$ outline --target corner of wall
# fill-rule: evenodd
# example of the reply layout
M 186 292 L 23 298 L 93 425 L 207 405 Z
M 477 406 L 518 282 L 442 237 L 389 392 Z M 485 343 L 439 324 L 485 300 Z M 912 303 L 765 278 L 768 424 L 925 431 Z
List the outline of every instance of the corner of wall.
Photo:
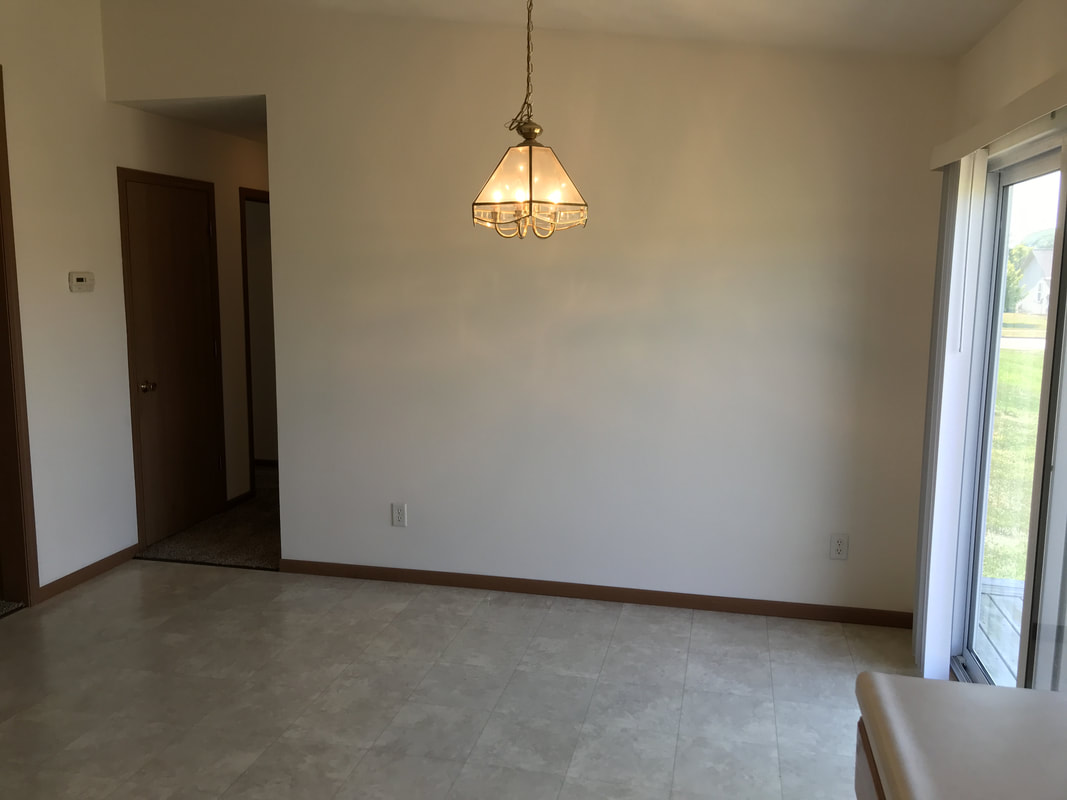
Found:
M 1061 0 L 1023 0 L 977 43 L 958 60 L 956 100 L 953 114 L 955 133 L 959 133 L 987 119 L 1016 99 L 1067 68 L 1067 49 L 1062 45 L 1067 28 L 1067 4 Z

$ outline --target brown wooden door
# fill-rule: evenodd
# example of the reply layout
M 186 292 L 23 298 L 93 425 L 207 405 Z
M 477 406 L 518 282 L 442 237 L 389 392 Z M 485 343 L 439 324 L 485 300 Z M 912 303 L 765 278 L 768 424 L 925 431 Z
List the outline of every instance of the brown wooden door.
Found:
M 15 256 L 4 110 L 3 77 L 0 69 L 0 599 L 25 603 L 33 602 L 39 589 L 29 453 L 29 443 Z
M 214 233 L 214 190 L 211 184 L 119 169 L 119 181 L 135 459 L 140 542 L 143 546 L 185 529 L 220 510 L 225 502 L 224 436 L 219 335 L 218 291 Z

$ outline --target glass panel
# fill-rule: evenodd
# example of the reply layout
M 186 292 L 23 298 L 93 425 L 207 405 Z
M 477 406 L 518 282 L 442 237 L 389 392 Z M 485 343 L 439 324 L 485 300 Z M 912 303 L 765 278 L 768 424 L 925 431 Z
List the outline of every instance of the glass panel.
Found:
M 1041 400 L 1042 376 L 1059 197 L 1060 173 L 1056 172 L 1012 185 L 1005 190 L 1004 243 L 1000 273 L 1002 308 L 996 365 L 991 444 L 988 462 L 984 532 L 979 543 L 977 596 L 971 647 L 994 684 L 1016 686 L 1025 580 Z
M 523 203 L 530 199 L 530 159 L 528 146 L 516 146 L 509 148 L 476 199 L 474 204 L 502 204 Z
M 474 223 L 492 228 L 508 239 L 514 236 L 525 237 L 530 230 L 540 238 L 546 238 L 556 231 L 586 225 L 587 209 L 582 198 L 550 147 L 521 145 L 509 148 L 472 205 Z
M 1048 504 L 1035 565 L 1033 606 L 1030 613 L 1032 639 L 1029 652 L 1031 672 L 1027 677 L 1027 686 L 1037 689 L 1060 691 L 1067 690 L 1067 658 L 1064 651 L 1064 632 L 1067 628 L 1067 469 L 1052 469 L 1048 479 Z M 1056 404 L 1059 410 L 1050 410 L 1049 434 L 1052 438 L 1054 464 L 1061 465 L 1067 462 L 1067 353 L 1061 349 Z M 1058 325 L 1062 338 L 1067 319 L 1061 305 L 1057 312 Z M 1066 211 L 1060 207 L 1061 229 Z
M 584 204 L 584 200 L 550 147 L 535 147 L 533 151 L 534 179 L 534 199 L 542 203 L 565 204 Z

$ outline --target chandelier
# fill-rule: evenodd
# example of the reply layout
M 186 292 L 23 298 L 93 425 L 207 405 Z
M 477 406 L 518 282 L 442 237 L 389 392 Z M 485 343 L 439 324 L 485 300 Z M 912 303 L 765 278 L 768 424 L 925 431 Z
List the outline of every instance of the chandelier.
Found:
M 518 132 L 524 141 L 509 148 L 473 203 L 473 220 L 475 224 L 494 229 L 503 238 L 524 238 L 531 230 L 537 238 L 547 238 L 557 231 L 586 225 L 588 214 L 587 204 L 551 148 L 536 140 L 543 130 L 532 118 L 532 89 L 533 25 L 532 20 L 533 0 L 527 0 L 527 77 L 525 98 L 519 112 L 507 127 Z

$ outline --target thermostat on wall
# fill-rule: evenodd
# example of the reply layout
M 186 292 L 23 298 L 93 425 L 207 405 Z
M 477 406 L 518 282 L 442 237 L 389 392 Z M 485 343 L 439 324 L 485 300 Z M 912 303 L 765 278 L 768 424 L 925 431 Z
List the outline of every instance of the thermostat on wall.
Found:
M 73 293 L 84 292 L 93 292 L 95 285 L 95 277 L 93 272 L 68 272 L 68 279 L 69 291 Z

